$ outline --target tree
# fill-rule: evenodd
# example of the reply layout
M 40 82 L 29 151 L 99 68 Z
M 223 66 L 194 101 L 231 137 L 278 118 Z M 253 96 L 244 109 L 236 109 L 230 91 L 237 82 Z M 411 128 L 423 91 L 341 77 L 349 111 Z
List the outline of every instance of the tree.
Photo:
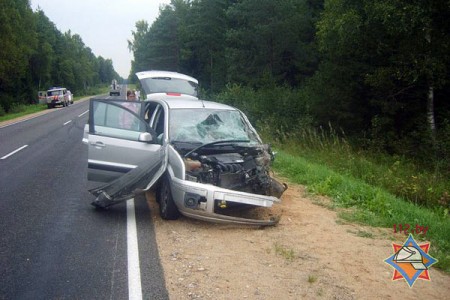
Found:
M 179 71 L 180 61 L 180 44 L 178 30 L 179 21 L 175 10 L 175 6 L 168 5 L 160 10 L 160 14 L 150 28 L 146 27 L 146 23 L 137 23 L 137 30 L 134 36 L 135 40 L 131 47 L 134 51 L 135 71 L 154 69 L 158 69 L 175 71 Z M 179 1 L 175 3 L 180 7 L 183 1 Z
M 299 0 L 245 0 L 230 6 L 227 12 L 229 27 L 227 31 L 227 52 L 228 76 L 231 81 L 248 83 L 254 85 L 257 80 L 265 74 L 269 74 L 279 83 L 288 83 L 294 86 L 298 85 L 315 71 L 317 62 L 314 39 L 315 30 L 314 26 L 316 15 L 315 11 L 317 3 L 313 1 Z
M 133 53 L 134 59 L 132 62 L 130 78 L 129 79 L 130 82 L 136 82 L 136 78 L 131 75 L 136 73 L 136 72 L 145 70 L 145 67 L 140 67 L 146 64 L 148 52 L 146 47 L 147 43 L 147 35 L 149 31 L 149 26 L 147 22 L 142 20 L 136 22 L 135 27 L 136 25 L 136 31 L 132 31 L 133 40 L 128 40 L 128 47 L 129 51 Z
M 370 130 L 374 136 L 393 146 L 394 141 L 409 136 L 426 128 L 427 116 L 433 121 L 434 99 L 431 93 L 448 87 L 449 44 L 449 26 L 448 22 L 449 14 L 448 4 L 437 0 L 428 1 L 346 0 L 329 0 L 326 4 L 324 13 L 318 25 L 318 34 L 323 61 L 321 67 L 322 72 L 315 78 L 318 82 L 318 86 L 332 86 L 337 82 L 336 91 L 347 91 L 344 97 L 335 97 L 342 99 L 349 98 L 348 106 L 337 105 L 350 117 L 363 121 L 352 125 L 361 131 Z M 333 101 L 332 96 L 323 101 L 327 103 Z M 318 110 L 324 105 L 320 104 L 315 106 Z M 325 73 L 329 75 L 319 79 Z
M 224 43 L 227 29 L 226 9 L 230 6 L 229 1 L 223 0 L 211 0 L 209 1 L 194 1 L 187 17 L 189 21 L 183 33 L 184 42 L 182 49 L 182 65 L 183 69 L 189 70 L 191 74 L 200 80 L 202 87 L 214 92 L 220 91 L 226 85 L 226 69 L 225 52 L 226 44 Z
M 28 75 L 28 63 L 36 46 L 37 41 L 34 32 L 35 25 L 32 13 L 27 0 L 2 0 L 0 3 L 0 95 L 0 104 L 7 112 L 14 102 L 21 102 L 22 96 L 30 90 L 28 84 L 30 79 Z
M 74 93 L 83 94 L 90 86 L 101 82 L 106 83 L 115 78 L 120 78 L 114 70 L 111 60 L 104 61 L 93 54 L 90 48 L 85 46 L 80 36 L 69 31 L 62 34 L 48 18 L 40 8 L 33 13 L 28 0 L 0 0 L 0 112 L 9 111 L 13 105 L 35 103 L 37 91 L 59 85 L 69 87 Z M 102 81 L 100 74 L 100 63 L 106 64 L 107 72 L 106 81 Z
M 30 67 L 32 74 L 33 81 L 38 83 L 38 90 L 45 89 L 50 85 L 51 79 L 52 63 L 55 53 L 52 44 L 54 44 L 57 30 L 55 26 L 47 17 L 42 10 L 38 10 L 35 14 L 36 25 L 37 47 L 32 56 L 30 62 Z

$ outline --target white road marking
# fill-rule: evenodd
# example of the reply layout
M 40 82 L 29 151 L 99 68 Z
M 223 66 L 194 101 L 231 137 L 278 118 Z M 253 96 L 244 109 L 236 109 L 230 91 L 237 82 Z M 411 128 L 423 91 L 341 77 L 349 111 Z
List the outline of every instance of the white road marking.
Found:
M 72 120 L 66 122 L 62 125 L 64 126 L 72 122 Z
M 1 159 L 3 160 L 4 159 L 8 158 L 9 156 L 13 155 L 18 152 L 27 147 L 29 146 L 27 145 L 25 145 L 21 147 L 6 155 L 0 158 Z
M 142 300 L 142 292 L 140 271 L 139 252 L 138 247 L 137 232 L 135 215 L 134 198 L 127 201 L 127 246 L 128 268 L 128 282 L 129 300 Z
M 89 110 L 86 111 L 81 114 L 77 116 L 80 117 L 81 117 L 85 114 L 89 112 Z

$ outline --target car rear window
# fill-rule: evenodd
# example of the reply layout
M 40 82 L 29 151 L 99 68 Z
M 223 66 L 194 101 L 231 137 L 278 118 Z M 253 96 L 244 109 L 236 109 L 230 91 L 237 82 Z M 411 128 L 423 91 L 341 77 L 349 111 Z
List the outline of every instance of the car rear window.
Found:
M 47 95 L 50 96 L 62 95 L 63 93 L 63 91 L 61 90 L 58 90 L 54 91 L 47 91 Z
M 168 77 L 154 77 L 152 78 L 146 78 L 141 80 L 142 85 L 147 94 L 160 93 L 178 93 L 198 97 L 198 87 L 197 83 L 187 80 Z

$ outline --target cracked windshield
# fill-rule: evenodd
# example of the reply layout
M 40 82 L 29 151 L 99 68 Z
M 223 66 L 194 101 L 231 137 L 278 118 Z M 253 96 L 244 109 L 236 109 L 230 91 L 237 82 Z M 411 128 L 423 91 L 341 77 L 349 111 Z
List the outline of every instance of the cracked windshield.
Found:
M 249 140 L 251 144 L 258 144 L 259 142 L 256 135 L 238 111 L 232 111 L 197 109 L 181 109 L 177 110 L 172 110 L 169 135 L 171 141 L 182 142 L 193 142 L 208 143 L 225 140 Z

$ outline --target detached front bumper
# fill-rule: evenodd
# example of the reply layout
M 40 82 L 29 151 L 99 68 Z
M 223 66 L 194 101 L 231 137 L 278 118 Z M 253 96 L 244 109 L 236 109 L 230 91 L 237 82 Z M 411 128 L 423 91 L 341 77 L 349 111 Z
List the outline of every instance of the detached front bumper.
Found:
M 259 207 L 270 208 L 275 203 L 279 203 L 282 201 L 276 197 L 242 192 L 221 188 L 213 185 L 197 183 L 176 178 L 171 178 L 171 189 L 173 198 L 181 214 L 193 218 L 212 222 L 245 225 L 270 226 L 278 223 L 280 217 L 273 217 L 266 219 L 258 219 L 232 216 L 223 214 L 218 212 L 218 206 L 223 205 L 223 206 L 248 205 Z

